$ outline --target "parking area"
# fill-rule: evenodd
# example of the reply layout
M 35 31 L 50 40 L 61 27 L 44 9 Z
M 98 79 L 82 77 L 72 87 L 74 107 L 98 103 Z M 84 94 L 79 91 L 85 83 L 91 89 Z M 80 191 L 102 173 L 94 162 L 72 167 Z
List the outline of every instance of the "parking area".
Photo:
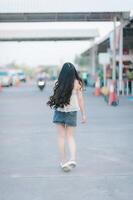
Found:
M 34 83 L 23 83 L 20 87 L 4 88 L 0 95 L 0 182 L 0 188 L 1 200 L 13 200 L 17 199 L 22 200 L 70 200 L 82 200 L 129 200 L 133 199 L 132 187 L 133 183 L 133 102 L 125 97 L 121 97 L 119 106 L 114 107 L 107 105 L 101 96 L 95 98 L 92 94 L 92 89 L 88 88 L 84 92 L 85 101 L 87 116 L 87 125 L 80 124 L 80 113 L 78 116 L 78 126 L 76 129 L 76 139 L 78 152 L 77 159 L 78 167 L 69 173 L 64 173 L 60 170 L 58 153 L 56 131 L 55 126 L 52 122 L 52 117 L 53 111 L 49 109 L 46 105 L 47 100 L 52 90 L 51 83 L 47 83 L 46 88 L 41 93 Z

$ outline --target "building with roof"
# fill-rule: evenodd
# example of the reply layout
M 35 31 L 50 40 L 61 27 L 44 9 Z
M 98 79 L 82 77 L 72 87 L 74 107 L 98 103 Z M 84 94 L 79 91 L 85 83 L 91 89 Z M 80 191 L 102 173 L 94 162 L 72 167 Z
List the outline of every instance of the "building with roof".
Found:
M 127 76 L 127 72 L 129 69 L 133 69 L 133 18 L 130 18 L 130 20 L 119 25 L 116 29 L 115 34 L 114 31 L 113 31 L 99 41 L 95 43 L 88 49 L 82 53 L 82 56 L 88 57 L 92 60 L 91 64 L 92 68 L 92 74 L 95 75 L 93 74 L 94 70 L 93 67 L 99 66 L 97 68 L 99 69 L 101 66 L 99 60 L 99 56 L 102 55 L 109 56 L 109 63 L 106 64 L 107 69 L 106 70 L 106 79 L 110 78 L 115 80 L 119 78 L 119 86 L 120 92 L 122 89 L 122 83 L 123 79 L 128 78 Z M 114 64 L 115 68 L 113 69 L 113 63 L 114 55 L 115 57 L 115 62 Z M 114 48 L 113 43 L 115 43 L 115 55 L 113 53 L 114 53 Z M 115 73 L 115 79 L 113 76 L 113 71 L 114 69 Z M 115 35 L 115 40 L 114 37 L 114 33 Z

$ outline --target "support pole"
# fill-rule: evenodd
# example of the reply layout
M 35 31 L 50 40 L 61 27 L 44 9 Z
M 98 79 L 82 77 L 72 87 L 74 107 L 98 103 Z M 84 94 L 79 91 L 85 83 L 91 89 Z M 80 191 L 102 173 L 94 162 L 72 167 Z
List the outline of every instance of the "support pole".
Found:
M 122 82 L 123 76 L 122 78 L 123 68 L 123 20 L 121 20 L 120 29 L 120 33 L 119 48 L 119 94 L 122 94 Z
M 92 40 L 92 76 L 95 76 L 96 74 L 96 56 L 95 53 L 96 55 L 95 51 L 95 47 L 94 40 Z
M 114 28 L 113 41 L 113 63 L 112 74 L 112 78 L 115 82 L 116 78 L 116 17 L 114 17 L 114 22 L 113 20 Z
M 106 86 L 106 65 L 104 63 L 103 68 L 103 74 L 104 86 Z

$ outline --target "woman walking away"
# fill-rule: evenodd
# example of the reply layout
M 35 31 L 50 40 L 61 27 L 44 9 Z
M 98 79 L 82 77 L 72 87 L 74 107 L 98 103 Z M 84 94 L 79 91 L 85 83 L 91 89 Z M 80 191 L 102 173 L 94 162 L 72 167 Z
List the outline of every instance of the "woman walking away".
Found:
M 58 143 L 59 147 L 60 157 L 61 160 L 60 165 L 63 170 L 67 172 L 71 170 L 72 168 L 76 167 L 76 146 L 74 136 L 74 131 L 77 124 L 77 111 L 79 111 L 80 109 L 82 119 L 82 123 L 86 123 L 86 117 L 84 107 L 84 102 L 82 92 L 83 83 L 76 70 L 73 64 L 71 63 L 65 63 L 62 68 L 59 75 L 57 82 L 55 83 L 54 90 L 54 94 L 52 95 L 47 103 L 50 107 L 55 109 L 54 113 L 53 122 L 56 123 L 58 132 Z M 65 146 L 65 138 L 66 136 L 68 146 L 70 153 L 70 160 L 66 161 Z

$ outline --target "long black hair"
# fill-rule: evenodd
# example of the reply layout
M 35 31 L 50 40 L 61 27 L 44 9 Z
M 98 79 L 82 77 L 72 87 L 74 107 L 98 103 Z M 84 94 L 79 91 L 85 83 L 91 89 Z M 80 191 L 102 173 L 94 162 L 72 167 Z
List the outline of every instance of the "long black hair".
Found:
M 75 68 L 73 64 L 68 62 L 64 64 L 60 72 L 57 82 L 55 83 L 54 90 L 54 94 L 52 95 L 47 103 L 51 108 L 56 108 L 60 107 L 63 108 L 70 103 L 70 99 L 72 92 L 72 91 L 74 87 L 74 81 L 77 80 L 79 81 L 79 83 L 81 86 L 82 88 L 82 80 L 79 76 L 78 73 Z

